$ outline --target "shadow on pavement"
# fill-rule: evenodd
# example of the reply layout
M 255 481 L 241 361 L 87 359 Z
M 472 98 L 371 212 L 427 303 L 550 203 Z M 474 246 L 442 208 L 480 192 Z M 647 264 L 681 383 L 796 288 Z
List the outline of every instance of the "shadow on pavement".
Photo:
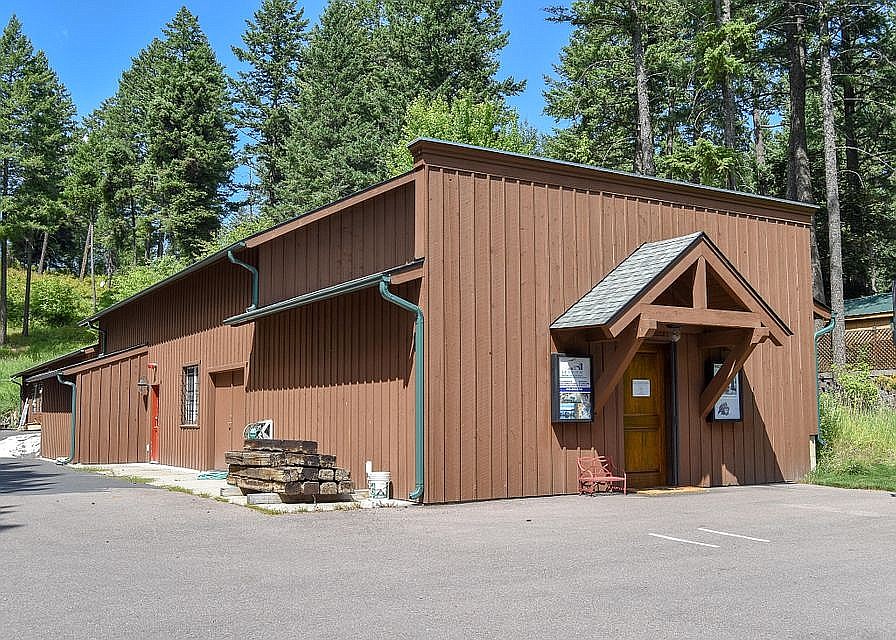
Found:
M 0 459 L 0 496 L 8 496 L 20 494 L 53 494 L 103 491 L 113 488 L 132 488 L 139 486 L 128 482 L 99 474 L 69 469 L 44 460 L 34 459 Z
M 13 511 L 13 507 L 11 506 L 0 505 L 0 531 L 21 527 L 21 524 L 11 524 L 3 522 L 4 519 L 9 516 L 12 511 Z

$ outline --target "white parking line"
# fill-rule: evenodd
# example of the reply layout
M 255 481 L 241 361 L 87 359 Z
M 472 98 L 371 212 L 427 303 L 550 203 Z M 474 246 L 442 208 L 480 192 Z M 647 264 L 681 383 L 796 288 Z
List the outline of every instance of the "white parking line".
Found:
M 663 535 L 654 533 L 648 533 L 648 535 L 659 538 L 667 540 L 685 543 L 695 545 L 708 547 L 715 548 L 719 548 L 719 545 L 712 544 L 695 541 L 668 536 Z
M 772 542 L 770 540 L 754 537 L 738 534 L 710 529 L 701 527 L 698 530 L 719 535 L 732 537 L 744 539 L 759 542 L 768 543 Z

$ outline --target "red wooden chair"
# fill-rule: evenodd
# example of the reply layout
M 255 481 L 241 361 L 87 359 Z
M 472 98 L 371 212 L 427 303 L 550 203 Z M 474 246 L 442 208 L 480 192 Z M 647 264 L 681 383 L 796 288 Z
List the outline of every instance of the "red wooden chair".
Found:
M 608 492 L 614 489 L 622 489 L 623 494 L 627 494 L 627 477 L 625 472 L 617 469 L 609 457 L 601 456 L 587 456 L 577 458 L 579 494 L 594 494 L 603 484 Z

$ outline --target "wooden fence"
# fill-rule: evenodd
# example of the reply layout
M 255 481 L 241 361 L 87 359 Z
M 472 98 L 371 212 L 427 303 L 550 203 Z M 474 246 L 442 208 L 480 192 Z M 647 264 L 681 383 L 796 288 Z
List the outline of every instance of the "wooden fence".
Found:
M 846 332 L 846 355 L 847 363 L 853 364 L 866 363 L 874 370 L 896 370 L 896 345 L 893 341 L 892 333 L 889 327 L 877 327 L 875 328 L 850 330 Z M 832 361 L 832 337 L 830 333 L 819 339 L 818 346 L 819 372 L 830 372 Z

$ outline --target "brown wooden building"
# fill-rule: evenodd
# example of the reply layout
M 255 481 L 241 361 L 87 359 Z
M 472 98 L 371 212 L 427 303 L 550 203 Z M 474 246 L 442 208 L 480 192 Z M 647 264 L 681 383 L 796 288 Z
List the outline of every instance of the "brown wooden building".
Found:
M 224 451 L 239 446 L 245 423 L 271 419 L 275 437 L 318 440 L 361 480 L 366 459 L 392 474 L 396 496 L 421 490 L 429 503 L 576 492 L 575 458 L 590 451 L 612 456 L 636 485 L 731 485 L 799 479 L 809 468 L 809 439 L 816 431 L 809 238 L 812 206 L 431 140 L 412 143 L 413 171 L 249 238 L 88 319 L 101 329 L 102 356 L 24 371 L 24 396 L 42 385 L 43 456 L 69 456 L 70 394 L 56 377 L 75 383 L 75 460 L 86 463 L 147 460 L 200 469 L 222 467 Z M 578 356 L 591 367 L 592 390 L 578 410 L 555 412 L 572 398 L 551 386 L 555 352 Z

